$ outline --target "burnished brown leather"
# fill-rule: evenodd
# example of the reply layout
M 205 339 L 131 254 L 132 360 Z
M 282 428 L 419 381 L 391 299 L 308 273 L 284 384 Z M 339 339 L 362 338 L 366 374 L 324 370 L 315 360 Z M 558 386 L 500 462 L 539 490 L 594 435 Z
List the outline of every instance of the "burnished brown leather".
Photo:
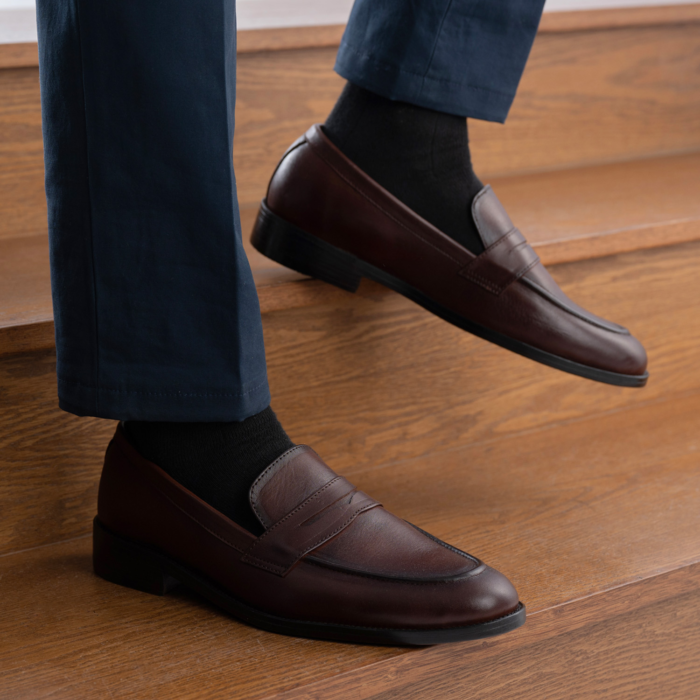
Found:
M 431 630 L 468 626 L 503 618 L 519 608 L 518 595 L 509 580 L 474 557 L 445 544 L 393 515 L 331 470 L 309 446 L 294 447 L 269 466 L 250 490 L 250 502 L 266 532 L 256 538 L 171 479 L 162 469 L 142 458 L 129 442 L 120 425 L 107 451 L 98 497 L 98 520 L 109 532 L 160 553 L 198 573 L 249 606 L 286 619 L 372 628 Z
M 506 338 L 580 366 L 607 373 L 632 380 L 628 385 L 643 385 L 646 378 L 646 354 L 641 344 L 623 327 L 592 314 L 571 301 L 551 277 L 488 185 L 474 199 L 471 211 L 485 248 L 478 257 L 417 215 L 358 168 L 339 151 L 316 125 L 290 147 L 275 171 L 267 192 L 266 205 L 275 216 L 411 287 L 452 314 Z

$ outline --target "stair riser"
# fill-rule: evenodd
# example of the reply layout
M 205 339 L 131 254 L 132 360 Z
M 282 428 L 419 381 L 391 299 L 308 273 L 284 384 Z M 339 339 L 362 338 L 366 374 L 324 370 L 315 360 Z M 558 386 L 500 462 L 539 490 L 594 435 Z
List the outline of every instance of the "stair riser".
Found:
M 627 159 L 700 148 L 700 44 L 698 37 L 700 22 L 682 25 L 539 34 L 506 126 L 472 121 L 470 131 L 474 164 L 483 177 Z M 244 54 L 239 57 L 234 154 L 240 201 L 253 204 L 263 197 L 271 172 L 287 146 L 313 122 L 324 121 L 344 83 L 332 70 L 336 49 L 324 48 Z M 0 238 L 35 234 L 46 229 L 38 74 L 36 67 L 0 70 Z
M 378 285 L 363 285 L 357 295 L 340 292 L 329 296 L 329 303 L 263 314 L 273 405 L 294 441 L 312 444 L 333 467 L 350 475 L 384 463 L 445 450 L 700 390 L 700 369 L 697 349 L 700 345 L 700 276 L 700 243 L 554 267 L 553 272 L 568 293 L 585 306 L 631 327 L 649 349 L 651 380 L 642 390 L 614 388 L 563 374 L 511 354 L 450 327 L 396 294 L 383 291 Z M 47 352 L 4 357 L 0 361 L 0 469 L 4 475 L 0 493 L 0 554 L 88 533 L 95 506 L 96 487 L 104 449 L 113 429 L 113 422 L 79 418 L 61 412 L 56 408 L 54 354 Z

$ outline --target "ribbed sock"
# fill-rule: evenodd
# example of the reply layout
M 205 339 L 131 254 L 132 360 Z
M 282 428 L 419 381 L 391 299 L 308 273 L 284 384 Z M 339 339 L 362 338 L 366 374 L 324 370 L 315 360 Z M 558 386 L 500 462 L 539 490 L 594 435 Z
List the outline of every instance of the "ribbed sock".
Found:
M 332 142 L 356 165 L 406 205 L 440 230 L 476 254 L 483 252 L 483 246 L 471 214 L 471 203 L 483 185 L 472 170 L 466 119 L 401 102 L 393 101 L 347 82 L 323 129 Z
M 267 466 L 283 453 L 294 446 L 269 406 L 263 411 L 240 422 L 222 423 L 180 423 L 129 421 L 124 424 L 130 440 L 143 457 L 164 469 L 172 478 L 213 507 L 247 530 L 259 536 L 264 530 L 250 507 L 248 496 L 251 485 Z

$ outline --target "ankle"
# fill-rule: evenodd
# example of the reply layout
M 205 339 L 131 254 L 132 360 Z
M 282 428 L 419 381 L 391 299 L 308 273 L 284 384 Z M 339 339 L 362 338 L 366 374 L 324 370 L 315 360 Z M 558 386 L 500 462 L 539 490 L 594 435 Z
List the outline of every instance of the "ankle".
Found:
M 348 83 L 324 125 L 324 130 L 332 142 L 363 171 L 418 214 L 462 245 L 479 254 L 484 249 L 471 215 L 471 203 L 483 185 L 472 170 L 466 119 L 417 106 L 388 99 Z
M 174 479 L 235 522 L 257 535 L 262 529 L 249 505 L 248 492 L 253 482 L 266 467 L 284 452 L 294 446 L 269 406 L 263 411 L 240 422 L 224 423 L 174 423 L 131 421 L 125 423 L 126 434 L 142 456 L 160 467 Z

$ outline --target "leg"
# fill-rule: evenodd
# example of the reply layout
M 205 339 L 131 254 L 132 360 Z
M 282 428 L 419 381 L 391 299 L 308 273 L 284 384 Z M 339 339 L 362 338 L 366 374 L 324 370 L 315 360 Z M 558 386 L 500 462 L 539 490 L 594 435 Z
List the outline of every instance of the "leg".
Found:
M 525 613 L 510 582 L 469 555 L 445 546 L 393 516 L 331 471 L 309 447 L 292 445 L 269 407 L 260 315 L 253 280 L 243 251 L 231 159 L 235 80 L 235 21 L 233 0 L 65 0 L 39 0 L 42 95 L 61 406 L 78 414 L 122 419 L 106 455 L 99 492 L 93 552 L 95 571 L 112 582 L 162 594 L 175 582 L 185 583 L 247 622 L 281 633 L 363 642 L 425 644 L 494 635 L 522 625 Z
M 270 403 L 257 294 L 243 249 L 231 156 L 235 97 L 235 19 L 233 2 L 203 0 L 195 13 L 184 0 L 164 3 L 123 0 L 116 3 L 42 0 L 38 7 L 45 154 L 60 404 L 70 412 L 107 418 L 171 421 L 239 421 L 264 409 Z

